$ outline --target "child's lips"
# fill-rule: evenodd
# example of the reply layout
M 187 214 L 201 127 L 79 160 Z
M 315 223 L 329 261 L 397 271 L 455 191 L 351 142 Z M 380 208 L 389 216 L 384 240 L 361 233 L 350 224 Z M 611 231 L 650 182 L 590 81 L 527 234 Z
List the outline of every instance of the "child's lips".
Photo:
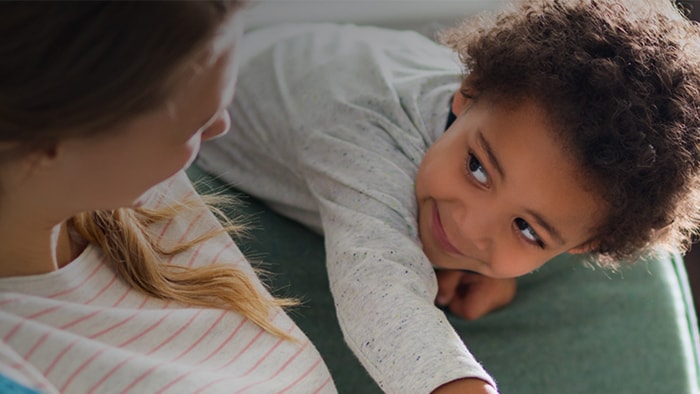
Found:
M 437 205 L 433 205 L 433 224 L 432 229 L 434 238 L 442 249 L 448 253 L 463 256 L 463 253 L 452 244 L 449 240 L 444 230 L 440 217 Z

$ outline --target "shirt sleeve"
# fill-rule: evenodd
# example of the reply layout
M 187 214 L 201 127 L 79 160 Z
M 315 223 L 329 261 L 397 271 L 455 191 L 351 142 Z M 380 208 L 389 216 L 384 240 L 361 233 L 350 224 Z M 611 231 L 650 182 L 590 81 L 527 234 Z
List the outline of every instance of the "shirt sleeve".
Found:
M 251 56 L 242 67 L 232 110 L 232 132 L 203 147 L 200 164 L 245 191 L 261 198 L 278 211 L 324 232 L 329 280 L 345 341 L 381 388 L 388 393 L 427 393 L 452 380 L 471 376 L 495 384 L 448 322 L 444 313 L 433 304 L 438 286 L 432 267 L 423 252 L 417 233 L 417 217 L 414 185 L 417 168 L 433 133 L 431 117 L 444 124 L 448 96 L 458 85 L 459 75 L 447 50 L 413 33 L 325 26 L 263 31 L 248 36 L 246 53 Z M 435 116 L 425 113 L 426 101 L 439 102 Z

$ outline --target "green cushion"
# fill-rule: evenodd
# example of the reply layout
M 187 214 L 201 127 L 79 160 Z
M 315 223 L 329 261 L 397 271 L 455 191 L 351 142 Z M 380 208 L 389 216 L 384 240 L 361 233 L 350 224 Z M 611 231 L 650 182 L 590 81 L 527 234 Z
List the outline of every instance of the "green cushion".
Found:
M 451 315 L 450 320 L 476 356 L 496 379 L 502 394 L 653 393 L 698 394 L 698 331 L 681 256 L 665 255 L 616 273 L 585 267 L 577 257 L 566 255 L 557 258 L 538 271 L 520 279 L 518 295 L 511 306 L 469 323 Z M 206 181 L 197 185 L 200 191 L 218 190 L 238 195 L 243 203 L 228 213 L 250 218 L 249 237 L 235 241 L 253 263 L 259 262 L 272 274 L 264 278 L 277 295 L 299 297 L 305 302 L 289 313 L 315 344 L 327 363 L 340 393 L 377 393 L 381 392 L 345 345 L 336 318 L 326 276 L 323 239 L 305 228 L 272 212 L 258 201 L 218 182 L 194 166 L 187 171 L 192 179 Z

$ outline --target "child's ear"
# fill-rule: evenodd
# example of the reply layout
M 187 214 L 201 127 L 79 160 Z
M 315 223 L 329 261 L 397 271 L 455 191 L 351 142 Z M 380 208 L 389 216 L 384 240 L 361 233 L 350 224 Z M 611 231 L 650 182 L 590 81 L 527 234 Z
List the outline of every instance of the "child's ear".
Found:
M 455 93 L 453 97 L 451 109 L 454 116 L 456 117 L 460 115 L 468 104 L 469 104 L 471 100 L 465 96 L 462 89 L 461 89 Z
M 452 112 L 455 117 L 459 116 L 467 107 L 474 103 L 477 96 L 476 92 L 472 86 L 472 81 L 476 78 L 472 73 L 463 80 L 461 85 L 458 91 L 454 94 L 452 102 Z

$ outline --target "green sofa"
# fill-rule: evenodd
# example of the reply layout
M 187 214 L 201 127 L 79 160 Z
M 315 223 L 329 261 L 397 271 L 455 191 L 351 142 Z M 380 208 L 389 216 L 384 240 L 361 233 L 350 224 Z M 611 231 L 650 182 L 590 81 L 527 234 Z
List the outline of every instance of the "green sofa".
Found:
M 592 393 L 639 394 L 648 393 L 697 394 L 699 373 L 697 324 L 682 259 L 679 255 L 662 256 L 616 273 L 585 267 L 577 257 L 565 255 L 559 257 L 534 273 L 519 279 L 519 292 L 513 304 L 471 323 L 452 316 L 449 320 L 467 342 L 470 349 L 497 381 L 502 394 L 588 394 Z M 290 315 L 312 340 L 325 359 L 340 393 L 377 393 L 381 392 L 344 343 L 336 318 L 326 275 L 323 238 L 305 228 L 274 213 L 258 201 L 219 182 L 193 165 L 188 172 L 201 192 L 216 190 L 237 195 L 242 202 L 228 213 L 249 219 L 249 236 L 235 240 L 251 262 L 270 272 L 264 279 L 277 295 L 299 297 L 305 302 L 291 311 Z

